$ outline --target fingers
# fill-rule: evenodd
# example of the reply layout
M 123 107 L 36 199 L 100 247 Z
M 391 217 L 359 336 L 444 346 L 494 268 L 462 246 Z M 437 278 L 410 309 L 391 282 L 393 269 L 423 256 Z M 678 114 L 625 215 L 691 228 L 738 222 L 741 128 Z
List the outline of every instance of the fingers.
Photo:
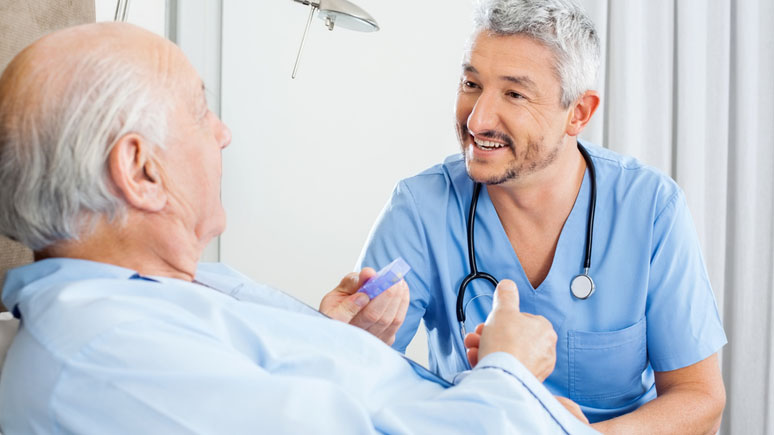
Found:
M 368 303 L 370 298 L 364 293 L 357 292 L 352 294 L 344 299 L 337 305 L 327 312 L 324 314 L 326 314 L 333 319 L 348 323 L 359 314 Z
M 467 356 L 470 367 L 474 367 L 477 365 L 478 359 L 478 349 L 477 347 L 475 348 L 471 348 L 467 350 Z
M 482 332 L 484 328 L 484 324 L 482 323 L 476 327 L 475 332 L 469 333 L 464 337 L 464 344 L 466 348 L 479 347 Z
M 403 322 L 408 308 L 410 298 L 407 284 L 402 280 L 369 302 L 366 307 L 352 320 L 352 324 L 366 330 L 384 341 L 388 344 L 392 344 L 395 338 L 395 334 Z
M 361 270 L 359 274 L 357 274 L 358 279 L 356 283 L 356 290 L 360 288 L 370 279 L 378 273 L 374 269 L 369 267 L 366 267 Z
M 464 344 L 467 350 L 466 352 L 468 360 L 470 367 L 475 367 L 478 361 L 479 346 L 480 344 L 481 336 L 484 326 L 483 322 L 476 327 L 476 331 L 472 333 L 468 333 L 464 338 Z
M 359 274 L 356 272 L 351 272 L 344 276 L 338 285 L 334 290 L 341 292 L 345 294 L 352 294 L 356 292 L 359 287 L 360 275 L 362 275 L 362 270 Z
M 395 335 L 405 319 L 409 299 L 407 286 L 403 280 L 394 286 L 395 288 L 391 289 L 394 294 L 387 294 L 390 298 L 381 317 L 367 330 L 378 337 L 390 345 L 394 342 Z M 377 299 L 381 296 L 380 294 Z
M 514 307 L 518 312 L 520 304 L 518 289 L 514 281 L 505 279 L 497 285 L 494 296 L 493 307 L 493 311 L 498 309 L 498 307 Z
M 476 348 L 478 348 L 480 344 L 480 338 L 481 338 L 480 334 L 476 333 L 469 333 L 465 336 L 464 340 L 464 344 L 467 349 Z

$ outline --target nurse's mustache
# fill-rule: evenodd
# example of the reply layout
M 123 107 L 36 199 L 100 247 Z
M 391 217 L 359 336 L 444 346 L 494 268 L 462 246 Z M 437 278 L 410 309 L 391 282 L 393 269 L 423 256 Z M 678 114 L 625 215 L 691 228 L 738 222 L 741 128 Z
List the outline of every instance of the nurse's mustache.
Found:
M 513 141 L 509 136 L 504 133 L 492 130 L 487 130 L 475 135 L 475 137 L 482 140 L 486 140 L 488 139 L 496 141 L 500 141 L 506 144 L 509 148 L 513 148 Z

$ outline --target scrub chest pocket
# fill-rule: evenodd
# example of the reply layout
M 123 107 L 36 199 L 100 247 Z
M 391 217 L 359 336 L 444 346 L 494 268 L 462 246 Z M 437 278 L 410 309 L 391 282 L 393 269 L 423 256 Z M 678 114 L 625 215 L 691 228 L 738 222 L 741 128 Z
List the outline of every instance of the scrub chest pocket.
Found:
M 642 374 L 647 366 L 647 348 L 646 319 L 644 316 L 640 321 L 626 328 L 614 331 L 592 332 L 574 330 L 568 331 L 569 367 L 569 394 L 571 399 L 582 405 L 598 408 L 614 408 L 635 400 L 641 396 L 645 390 L 642 384 Z

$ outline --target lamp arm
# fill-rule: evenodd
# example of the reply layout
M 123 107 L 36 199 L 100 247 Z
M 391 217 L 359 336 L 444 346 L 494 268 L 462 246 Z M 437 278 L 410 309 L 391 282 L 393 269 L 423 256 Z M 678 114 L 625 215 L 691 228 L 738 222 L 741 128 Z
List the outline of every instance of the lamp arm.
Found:
M 320 3 L 320 0 L 294 0 L 295 2 L 300 3 L 304 5 L 311 5 L 315 7 L 319 7 Z
M 302 38 L 292 73 L 293 80 L 296 76 L 300 60 L 303 50 L 308 31 L 310 27 L 314 14 L 318 7 L 319 3 L 314 4 L 314 0 L 310 1 L 304 0 L 293 0 L 310 6 L 310 11 L 305 29 Z

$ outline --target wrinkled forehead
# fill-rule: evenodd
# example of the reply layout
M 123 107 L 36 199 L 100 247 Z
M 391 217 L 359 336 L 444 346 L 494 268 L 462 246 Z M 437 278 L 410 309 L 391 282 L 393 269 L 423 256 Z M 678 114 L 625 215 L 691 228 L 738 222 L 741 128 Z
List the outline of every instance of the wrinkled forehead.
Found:
M 463 74 L 473 74 L 480 80 L 495 80 L 508 86 L 517 83 L 527 86 L 537 95 L 550 96 L 555 94 L 558 100 L 561 96 L 561 78 L 557 65 L 557 58 L 553 49 L 542 41 L 529 35 L 521 33 L 513 34 L 499 34 L 484 30 L 479 30 L 472 35 L 461 64 Z

